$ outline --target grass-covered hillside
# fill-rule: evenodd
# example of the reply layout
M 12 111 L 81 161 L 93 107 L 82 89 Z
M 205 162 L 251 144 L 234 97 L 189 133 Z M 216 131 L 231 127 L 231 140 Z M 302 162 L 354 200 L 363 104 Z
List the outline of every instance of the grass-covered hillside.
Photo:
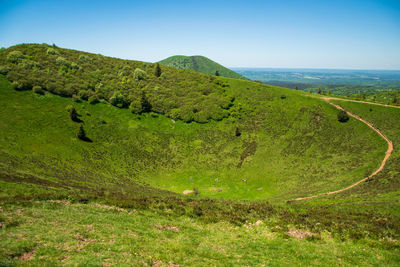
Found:
M 0 51 L 1 68 L 0 82 L 0 265 L 106 265 L 110 264 L 160 266 L 171 264 L 202 266 L 207 265 L 384 265 L 395 266 L 399 264 L 400 213 L 385 210 L 385 203 L 395 208 L 398 201 L 397 186 L 390 188 L 397 176 L 396 153 L 385 177 L 375 180 L 382 184 L 373 192 L 375 200 L 363 206 L 372 183 L 359 185 L 361 192 L 349 198 L 325 197 L 311 201 L 295 203 L 286 200 L 339 189 L 349 185 L 373 172 L 379 165 L 386 151 L 386 142 L 366 125 L 352 118 L 344 123 L 338 121 L 336 108 L 319 99 L 304 96 L 302 92 L 265 85 L 255 82 L 206 75 L 188 70 L 178 70 L 162 66 L 159 78 L 154 64 L 117 59 L 44 45 L 20 45 Z M 384 120 L 384 111 L 373 108 L 371 120 L 380 120 L 382 129 L 396 142 L 397 128 L 387 128 L 399 116 L 394 112 L 391 120 Z M 187 111 L 191 114 L 210 114 L 206 120 L 173 116 L 172 110 Z M 135 71 L 120 76 L 121 66 L 127 66 Z M 68 61 L 69 66 L 60 63 L 59 56 Z M 98 81 L 94 87 L 78 87 Z M 143 71 L 147 73 L 144 79 L 136 77 Z M 168 101 L 172 101 L 175 108 L 169 109 Z M 210 92 L 204 93 L 201 88 L 210 88 Z M 86 57 L 91 59 L 78 64 Z
M 202 56 L 189 56 L 175 55 L 177 56 L 172 56 L 161 61 L 159 63 L 166 66 L 173 67 L 179 69 L 185 69 L 197 71 L 205 74 L 214 75 L 218 74 L 219 76 L 238 79 L 242 79 L 246 80 L 247 78 L 213 61 L 206 57 Z
M 218 120 L 227 117 L 234 100 L 232 96 L 227 93 L 226 85 L 218 78 L 193 71 L 185 71 L 163 66 L 158 69 L 156 64 L 107 57 L 100 55 L 50 46 L 45 44 L 23 44 L 0 50 L 0 74 L 4 74 L 17 90 L 29 90 L 33 89 L 39 92 L 46 91 L 59 95 L 95 102 L 103 100 L 121 108 L 128 108 L 134 113 L 138 114 L 151 111 L 166 115 L 173 119 L 180 119 L 186 121 L 206 122 L 211 119 Z
M 385 151 L 385 142 L 363 124 L 355 120 L 344 123 L 337 122 L 336 109 L 318 100 L 301 96 L 294 91 L 270 87 L 251 82 L 235 80 L 224 80 L 237 105 L 228 118 L 221 121 L 212 121 L 204 124 L 176 121 L 157 113 L 132 114 L 128 109 L 121 109 L 106 103 L 91 104 L 87 101 L 76 102 L 71 98 L 64 98 L 51 94 L 37 94 L 31 91 L 16 91 L 11 88 L 11 84 L 3 79 L 1 97 L 2 110 L 0 117 L 3 123 L 0 135 L 3 139 L 1 151 L 5 171 L 28 173 L 56 183 L 100 188 L 123 183 L 145 183 L 157 188 L 179 193 L 196 188 L 202 196 L 237 199 L 254 199 L 273 198 L 279 201 L 340 188 L 371 172 L 378 166 Z M 81 124 L 91 142 L 82 142 L 76 135 Z M 79 114 L 78 121 L 71 118 L 71 105 Z

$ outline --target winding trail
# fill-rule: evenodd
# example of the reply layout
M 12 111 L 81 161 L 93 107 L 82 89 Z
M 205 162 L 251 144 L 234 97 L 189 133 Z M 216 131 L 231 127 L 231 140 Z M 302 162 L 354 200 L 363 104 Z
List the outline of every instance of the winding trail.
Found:
M 378 169 L 374 172 L 368 176 L 347 187 L 334 191 L 322 193 L 306 197 L 302 197 L 291 200 L 287 202 L 306 200 L 326 195 L 330 195 L 342 192 L 350 189 L 369 179 L 377 174 L 382 171 L 387 161 L 391 155 L 393 151 L 393 144 L 391 140 L 387 138 L 384 134 L 371 123 L 352 113 L 344 109 L 344 108 L 337 104 L 330 102 L 330 100 L 336 100 L 353 102 L 364 103 L 383 106 L 387 107 L 400 108 L 400 106 L 394 106 L 382 104 L 363 101 L 345 99 L 330 97 L 320 97 L 323 99 L 329 104 L 340 110 L 346 111 L 348 115 L 362 122 L 367 125 L 376 132 L 387 142 L 388 146 L 385 156 Z M 315 97 L 314 95 L 310 97 Z

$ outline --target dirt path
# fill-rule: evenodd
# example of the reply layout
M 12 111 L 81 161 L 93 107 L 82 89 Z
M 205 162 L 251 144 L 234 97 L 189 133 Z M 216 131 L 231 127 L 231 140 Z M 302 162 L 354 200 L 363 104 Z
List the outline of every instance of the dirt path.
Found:
M 393 106 L 381 104 L 362 101 L 352 100 L 344 100 L 339 98 L 329 97 L 322 97 L 326 102 L 340 110 L 346 111 L 348 115 L 364 123 L 376 132 L 387 142 L 388 146 L 385 156 L 378 169 L 370 175 L 347 187 L 334 191 L 323 193 L 318 194 L 306 197 L 302 197 L 294 199 L 288 201 L 298 201 L 302 200 L 315 198 L 320 196 L 336 194 L 350 189 L 356 186 L 381 172 L 383 169 L 387 161 L 391 155 L 393 151 L 393 145 L 392 141 L 387 138 L 382 132 L 369 122 L 354 114 L 350 112 L 345 110 L 344 108 L 339 105 L 330 102 L 330 100 L 337 100 L 354 102 L 371 104 L 389 107 L 400 108 L 399 106 Z
M 346 99 L 339 98 L 333 97 L 320 97 L 329 103 L 329 100 L 337 100 L 350 102 L 363 103 L 368 104 L 381 106 L 385 107 L 400 108 L 400 106 L 389 105 L 385 104 L 371 102 L 358 100 Z

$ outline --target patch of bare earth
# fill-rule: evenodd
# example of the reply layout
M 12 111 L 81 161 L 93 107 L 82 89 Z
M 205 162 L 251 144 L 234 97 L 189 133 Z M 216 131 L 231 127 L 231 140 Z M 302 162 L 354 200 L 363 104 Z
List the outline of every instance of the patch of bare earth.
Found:
M 36 249 L 36 247 L 31 251 L 29 251 L 24 253 L 17 258 L 21 261 L 26 261 L 30 260 L 34 257 Z
M 313 233 L 312 233 L 308 231 L 299 230 L 295 229 L 291 229 L 287 232 L 290 236 L 301 239 L 308 237 L 313 236 Z
M 173 263 L 169 262 L 171 263 L 164 263 L 160 260 L 155 261 L 152 265 L 152 267 L 159 267 L 163 266 L 174 267 L 180 267 L 180 265 Z
M 179 232 L 180 228 L 179 230 L 179 227 L 173 226 L 164 226 L 158 225 L 155 227 L 159 230 L 164 231 L 162 230 L 172 231 Z
M 185 195 L 191 194 L 195 192 L 192 190 L 184 190 L 183 193 Z

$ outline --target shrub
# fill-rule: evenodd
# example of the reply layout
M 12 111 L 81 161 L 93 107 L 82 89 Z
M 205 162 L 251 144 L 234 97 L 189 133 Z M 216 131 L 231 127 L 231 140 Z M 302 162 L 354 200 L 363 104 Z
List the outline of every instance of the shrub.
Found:
M 347 122 L 349 119 L 349 117 L 346 111 L 342 110 L 339 110 L 338 114 L 337 115 L 338 121 L 341 122 Z
M 87 101 L 89 97 L 88 92 L 85 90 L 80 90 L 78 93 L 78 97 L 83 100 L 86 100 Z
M 65 109 L 67 112 L 71 112 L 69 111 L 74 108 L 72 105 L 68 105 L 68 107 L 67 105 Z
M 47 54 L 50 55 L 58 55 L 59 53 L 56 49 L 52 48 L 48 48 L 47 50 Z
M 75 94 L 73 94 L 72 97 L 73 101 L 79 103 L 81 102 L 81 100 L 79 96 Z
M 279 97 L 282 99 L 286 99 L 286 95 L 283 94 Z
M 40 63 L 37 62 L 32 60 L 27 59 L 23 59 L 18 65 L 20 67 L 26 69 L 40 68 L 41 67 Z
M 57 57 L 56 62 L 57 64 L 65 66 L 69 68 L 71 64 L 70 63 L 70 62 L 63 57 L 59 56 L 61 57 Z
M 97 95 L 93 95 L 89 97 L 88 100 L 90 104 L 96 104 L 100 102 L 100 101 Z
M 45 93 L 45 92 L 42 88 L 41 86 L 33 86 L 32 91 L 35 93 L 40 95 L 44 95 Z
M 16 50 L 11 52 L 7 55 L 7 59 L 8 61 L 13 63 L 17 63 L 21 60 L 25 58 L 24 54 L 20 51 Z
M 17 80 L 19 81 L 14 81 L 12 84 L 13 88 L 18 91 L 29 90 L 33 89 L 32 88 L 31 84 L 28 81 L 24 80 Z
M 115 106 L 121 108 L 125 107 L 127 103 L 126 102 L 124 97 L 120 92 L 116 91 L 115 91 L 110 99 L 110 103 Z
M 142 112 L 150 112 L 152 110 L 152 106 L 148 100 L 146 94 L 143 92 L 142 92 L 140 100 L 140 103 L 142 108 Z
M 146 79 L 147 75 L 147 73 L 139 68 L 136 68 L 134 72 L 134 78 L 138 81 Z
M 92 59 L 89 57 L 85 55 L 80 55 L 79 58 L 79 60 L 83 62 L 90 63 L 92 62 Z
M 10 68 L 6 66 L 0 66 L 0 74 L 5 75 L 10 71 Z
M 80 68 L 79 65 L 74 62 L 71 62 L 70 67 L 72 69 L 79 69 Z
M 129 108 L 130 111 L 135 114 L 140 114 L 144 111 L 143 110 L 142 106 L 139 100 L 133 100 L 130 105 Z

